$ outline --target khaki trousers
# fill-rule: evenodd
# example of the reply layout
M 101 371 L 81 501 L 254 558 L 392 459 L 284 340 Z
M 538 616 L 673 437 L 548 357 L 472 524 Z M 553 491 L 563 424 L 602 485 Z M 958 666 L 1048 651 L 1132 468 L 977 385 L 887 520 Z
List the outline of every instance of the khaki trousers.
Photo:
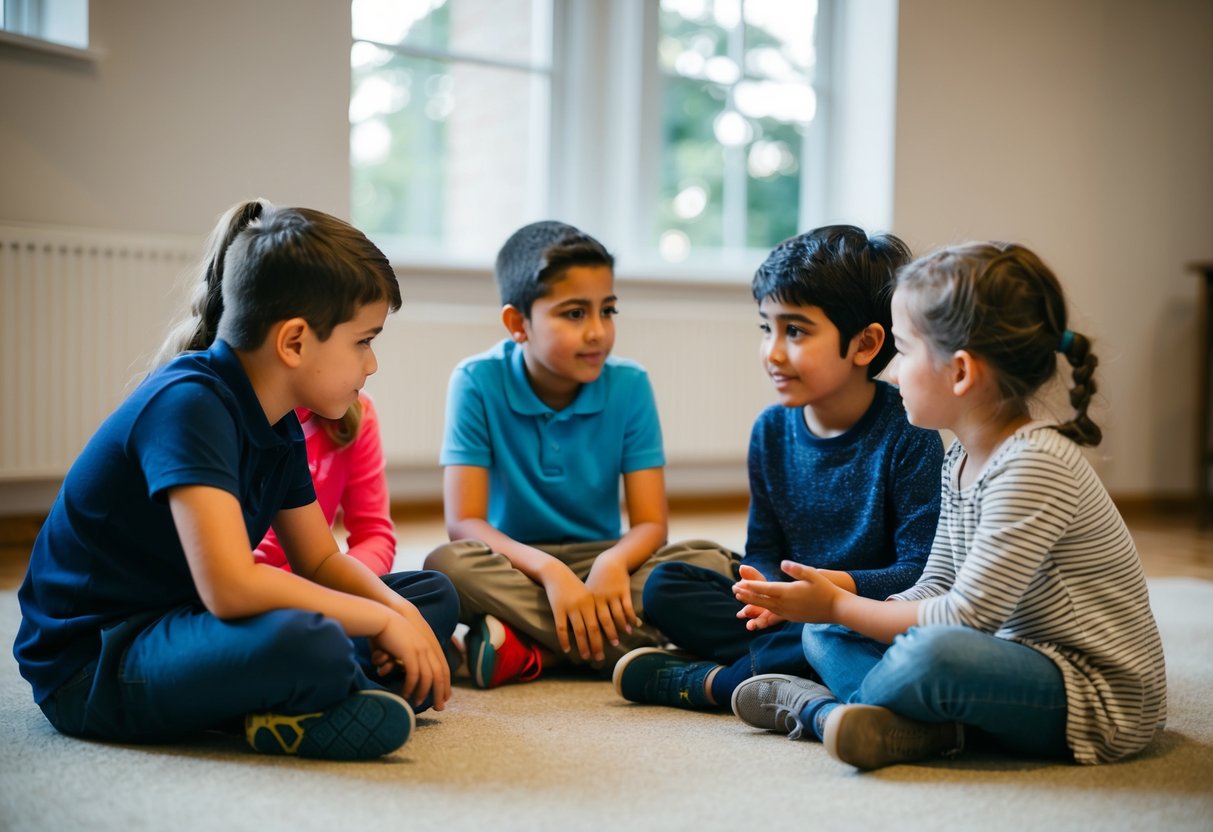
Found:
M 557 655 L 563 654 L 557 638 L 554 618 L 545 589 L 514 567 L 509 560 L 480 541 L 467 539 L 444 544 L 430 553 L 425 560 L 425 568 L 442 572 L 450 578 L 460 597 L 460 621 L 470 625 L 477 616 L 491 614 Z M 644 622 L 643 588 L 651 572 L 658 564 L 669 561 L 681 561 L 706 568 L 731 578 L 734 574 L 734 555 L 726 548 L 708 540 L 689 540 L 666 545 L 656 552 L 631 575 L 632 602 L 638 617 Z M 571 663 L 590 666 L 609 672 L 622 655 L 639 647 L 664 645 L 667 641 L 658 630 L 646 624 L 634 628 L 632 634 L 620 633 L 620 645 L 614 646 L 604 640 L 605 663 L 583 661 L 574 646 L 566 656 Z M 535 547 L 561 560 L 581 581 L 586 579 L 597 556 L 612 546 L 616 541 L 595 541 L 569 544 L 540 544 Z

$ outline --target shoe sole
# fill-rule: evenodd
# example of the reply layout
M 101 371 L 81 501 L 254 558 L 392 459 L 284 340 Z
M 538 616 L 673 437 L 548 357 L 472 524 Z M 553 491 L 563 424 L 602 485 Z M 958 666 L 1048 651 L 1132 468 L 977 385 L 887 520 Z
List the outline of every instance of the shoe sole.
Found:
M 824 744 L 831 757 L 866 772 L 894 764 L 914 762 L 942 755 L 953 755 L 961 750 L 953 723 L 922 723 L 898 715 L 888 709 L 876 706 L 853 704 L 836 707 L 828 716 L 824 728 Z M 910 748 L 894 749 L 889 747 L 889 734 L 900 734 L 902 743 L 908 737 Z
M 612 684 L 615 691 L 618 696 L 628 701 L 632 701 L 625 696 L 622 689 L 622 676 L 631 662 L 645 655 L 658 654 L 673 655 L 672 651 L 654 647 L 638 648 L 629 652 L 619 659 L 612 672 Z
M 473 682 L 480 689 L 489 689 L 497 650 L 505 641 L 505 630 L 501 622 L 492 615 L 487 615 L 479 622 L 476 634 L 469 637 L 469 648 L 474 648 L 474 656 L 469 651 L 469 665 Z
M 404 746 L 415 730 L 416 722 L 413 710 L 404 699 L 384 690 L 364 690 L 353 694 L 341 703 L 323 712 L 291 716 L 273 713 L 249 715 L 246 719 L 246 739 L 251 747 L 260 753 L 340 761 L 370 760 L 393 752 Z M 290 731 L 289 737 L 282 734 L 284 728 Z

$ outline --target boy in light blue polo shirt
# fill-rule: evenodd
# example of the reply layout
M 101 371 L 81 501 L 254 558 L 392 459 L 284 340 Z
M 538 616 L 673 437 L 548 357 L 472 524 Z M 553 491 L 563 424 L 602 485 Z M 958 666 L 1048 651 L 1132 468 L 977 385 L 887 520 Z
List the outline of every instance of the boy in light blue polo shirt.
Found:
M 445 516 L 451 542 L 430 553 L 425 565 L 449 575 L 460 595 L 462 620 L 470 626 L 467 642 L 468 667 L 475 685 L 486 688 L 536 678 L 543 668 L 566 662 L 589 665 L 609 673 L 618 658 L 632 649 L 665 641 L 642 621 L 642 590 L 649 573 L 661 561 L 685 561 L 732 576 L 732 553 L 713 543 L 695 540 L 666 547 L 667 519 L 661 431 L 654 396 L 645 370 L 636 363 L 611 356 L 617 311 L 612 257 L 597 240 L 564 223 L 548 221 L 528 225 L 511 236 L 497 256 L 496 277 L 503 305 L 502 318 L 509 337 L 485 353 L 465 359 L 453 372 L 449 386 L 443 451 Z M 620 479 L 629 521 L 623 532 L 620 508 Z

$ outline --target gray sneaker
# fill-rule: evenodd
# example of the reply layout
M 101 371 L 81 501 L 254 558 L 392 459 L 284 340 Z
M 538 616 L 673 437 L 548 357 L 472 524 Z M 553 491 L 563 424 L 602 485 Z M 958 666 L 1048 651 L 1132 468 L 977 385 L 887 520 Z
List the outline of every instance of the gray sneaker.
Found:
M 928 723 L 909 719 L 883 707 L 853 704 L 838 706 L 827 716 L 824 728 L 824 743 L 829 754 L 839 761 L 850 764 L 862 770 L 871 770 L 898 763 L 915 761 L 938 756 L 954 756 L 962 751 L 964 743 L 963 726 L 958 722 Z
M 745 723 L 754 727 L 786 734 L 792 739 L 798 739 L 804 734 L 806 727 L 800 722 L 800 714 L 806 706 L 818 699 L 834 699 L 833 694 L 823 685 L 806 679 L 784 674 L 764 674 L 748 678 L 734 690 L 731 699 L 732 712 Z M 810 730 L 807 738 L 813 736 Z

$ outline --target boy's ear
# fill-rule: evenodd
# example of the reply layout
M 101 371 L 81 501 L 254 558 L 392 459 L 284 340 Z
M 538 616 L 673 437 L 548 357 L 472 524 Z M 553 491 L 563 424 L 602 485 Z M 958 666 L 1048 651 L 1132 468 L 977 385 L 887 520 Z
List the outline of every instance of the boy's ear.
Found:
M 309 328 L 307 323 L 301 316 L 284 321 L 271 330 L 276 355 L 289 367 L 297 367 L 301 363 L 304 341 Z
M 505 327 L 510 334 L 511 339 L 517 343 L 522 343 L 527 340 L 526 325 L 526 318 L 521 311 L 512 305 L 506 304 L 502 310 L 502 321 Z
M 887 335 L 883 326 L 878 323 L 871 323 L 854 337 L 852 343 L 856 345 L 856 351 L 853 357 L 854 363 L 858 366 L 868 366 L 880 352 L 885 342 Z

